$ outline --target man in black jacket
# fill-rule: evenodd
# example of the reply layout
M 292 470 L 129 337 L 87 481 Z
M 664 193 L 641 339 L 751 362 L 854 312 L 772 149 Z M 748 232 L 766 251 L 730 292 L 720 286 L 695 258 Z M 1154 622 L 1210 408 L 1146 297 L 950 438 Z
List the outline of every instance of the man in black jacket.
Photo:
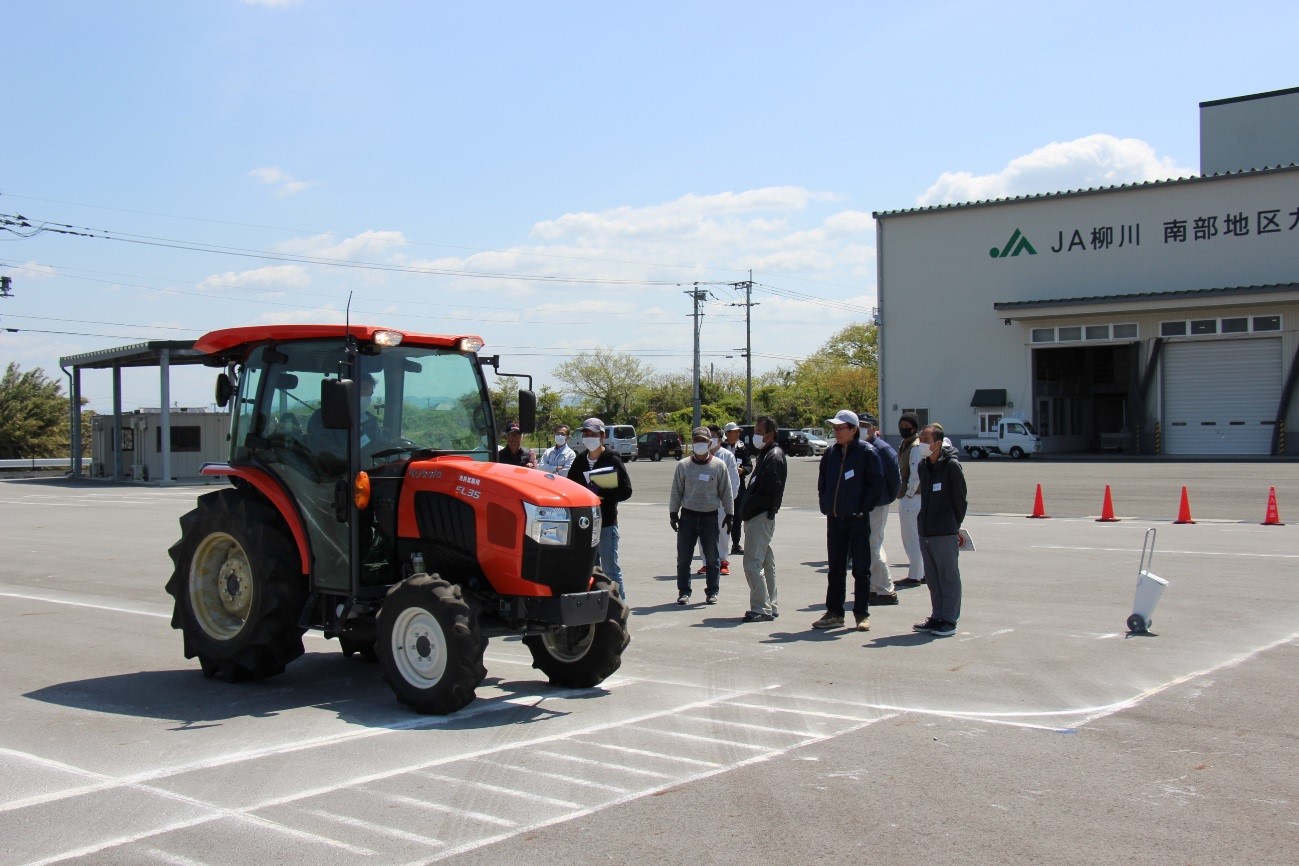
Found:
M 961 542 L 960 529 L 967 510 L 967 489 L 962 468 L 954 448 L 944 445 L 944 431 L 940 424 L 935 423 L 921 430 L 930 438 L 930 444 L 915 446 L 930 449 L 919 465 L 921 506 L 918 518 L 918 532 L 921 544 L 926 582 L 931 598 L 932 614 L 925 622 L 916 624 L 913 629 L 942 637 L 955 635 L 960 614 L 962 589 L 958 561 Z
M 827 578 L 826 614 L 811 625 L 817 629 L 839 628 L 844 625 L 848 560 L 851 555 L 854 584 L 853 611 L 858 631 L 869 631 L 870 531 L 869 513 L 879 504 L 884 486 L 882 463 L 877 451 L 860 439 L 859 420 L 855 412 L 844 409 L 826 423 L 833 426 L 836 444 L 826 450 L 821 459 L 818 474 L 818 492 L 821 512 L 826 516 L 828 573 Z
M 785 454 L 775 441 L 777 425 L 773 418 L 765 416 L 756 421 L 750 444 L 757 454 L 745 494 L 739 501 L 745 536 L 743 567 L 750 590 L 750 608 L 743 617 L 744 622 L 762 622 L 774 620 L 778 615 L 775 556 L 771 548 L 775 517 L 781 506 L 787 475 L 787 464 Z

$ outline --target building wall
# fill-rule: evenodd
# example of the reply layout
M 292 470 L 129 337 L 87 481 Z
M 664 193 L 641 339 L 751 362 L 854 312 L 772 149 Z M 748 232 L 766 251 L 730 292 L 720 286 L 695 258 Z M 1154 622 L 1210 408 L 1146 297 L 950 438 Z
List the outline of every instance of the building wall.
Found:
M 976 430 L 977 414 L 968 404 L 976 388 L 1005 388 L 1012 404 L 1007 413 L 1033 418 L 1032 345 L 1030 337 L 1035 321 L 1012 320 L 993 308 L 996 302 L 1031 301 L 1299 282 L 1299 170 L 1292 169 L 951 208 L 877 215 L 881 333 L 881 410 L 889 430 L 902 409 L 924 407 L 951 432 L 967 436 Z M 1179 302 L 1159 301 L 1054 309 L 1052 322 L 1077 322 L 1094 313 L 1100 322 L 1138 322 L 1143 349 L 1142 364 L 1162 318 L 1192 317 L 1175 311 L 1206 305 L 1235 309 L 1284 311 L 1283 357 L 1287 368 L 1294 358 L 1299 311 L 1280 296 L 1249 299 Z M 1287 426 L 1297 427 L 1293 409 Z
M 1299 163 L 1299 88 L 1251 96 L 1200 103 L 1201 151 L 1201 173 L 1218 174 Z

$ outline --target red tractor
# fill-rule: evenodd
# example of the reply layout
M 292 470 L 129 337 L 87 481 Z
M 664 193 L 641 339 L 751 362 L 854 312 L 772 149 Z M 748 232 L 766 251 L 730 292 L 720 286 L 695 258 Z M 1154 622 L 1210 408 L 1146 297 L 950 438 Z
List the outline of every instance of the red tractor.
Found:
M 183 632 L 185 657 L 197 657 L 205 675 L 234 681 L 274 676 L 304 652 L 302 636 L 308 628 L 339 639 L 343 653 L 378 661 L 398 699 L 420 713 L 450 714 L 471 702 L 486 673 L 482 656 L 489 636 L 521 635 L 539 669 L 557 686 L 592 688 L 617 670 L 628 641 L 626 606 L 594 563 L 601 529 L 599 499 L 585 487 L 555 475 L 497 462 L 497 431 L 483 368 L 499 369 L 499 356 L 481 357 L 479 337 L 429 335 L 358 325 L 275 325 L 214 331 L 195 343 L 222 371 L 217 380 L 217 404 L 231 404 L 230 462 L 204 466 L 203 474 L 225 476 L 232 486 L 199 497 L 196 508 L 180 519 L 182 537 L 169 551 L 176 567 L 166 589 L 175 599 L 172 625 Z M 528 432 L 535 427 L 535 395 L 519 391 L 520 423 Z

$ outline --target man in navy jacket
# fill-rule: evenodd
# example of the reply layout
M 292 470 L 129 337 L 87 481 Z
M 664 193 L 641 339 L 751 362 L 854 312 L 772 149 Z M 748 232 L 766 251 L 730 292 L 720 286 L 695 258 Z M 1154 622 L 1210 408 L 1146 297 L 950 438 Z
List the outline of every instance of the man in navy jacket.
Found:
M 878 452 L 860 439 L 859 420 L 855 412 L 844 409 L 825 423 L 833 425 L 836 443 L 823 454 L 819 467 L 818 488 L 820 508 L 827 521 L 828 580 L 825 615 L 813 624 L 813 628 L 824 629 L 842 627 L 844 623 L 847 563 L 851 553 L 854 582 L 854 600 L 853 611 L 858 631 L 869 631 L 868 607 L 870 575 L 870 512 L 882 498 L 884 483 L 882 464 Z

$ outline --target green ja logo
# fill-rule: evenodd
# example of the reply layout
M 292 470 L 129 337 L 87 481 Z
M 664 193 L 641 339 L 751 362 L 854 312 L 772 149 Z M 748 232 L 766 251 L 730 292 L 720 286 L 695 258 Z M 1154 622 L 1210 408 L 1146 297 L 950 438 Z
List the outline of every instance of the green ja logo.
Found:
M 997 258 L 1014 257 L 1025 251 L 1030 255 L 1037 255 L 1036 250 L 1017 227 L 1007 242 L 1000 250 L 993 246 L 989 251 L 990 257 Z

